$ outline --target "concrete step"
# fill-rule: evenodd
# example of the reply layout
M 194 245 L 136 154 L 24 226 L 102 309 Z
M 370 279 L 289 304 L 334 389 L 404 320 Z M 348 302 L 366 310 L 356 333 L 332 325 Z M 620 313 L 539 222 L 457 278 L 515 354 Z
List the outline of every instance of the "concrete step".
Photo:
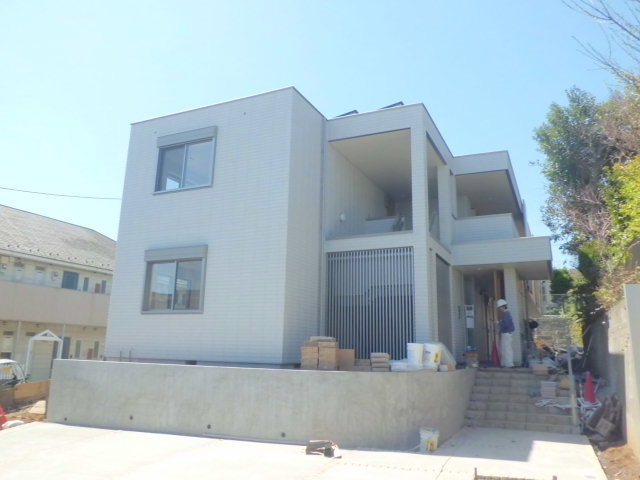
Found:
M 527 404 L 532 403 L 533 397 L 523 394 L 516 394 L 478 393 L 471 393 L 471 400 L 475 401 L 510 404 L 518 404 L 523 403 Z
M 560 425 L 533 423 L 495 420 L 477 419 L 467 419 L 464 424 L 470 427 L 493 428 L 511 429 L 518 430 L 538 431 L 554 433 L 571 434 L 580 434 L 580 427 L 569 425 Z
M 572 425 L 572 419 L 570 416 L 558 415 L 520 413 L 493 411 L 469 410 L 466 414 L 466 419 L 478 420 L 497 421 L 512 422 L 530 424 L 557 425 Z
M 537 395 L 540 391 L 539 387 L 533 386 L 496 386 L 474 385 L 471 393 L 484 393 L 500 395 Z
M 566 416 L 571 416 L 571 409 L 563 409 L 552 406 L 547 406 L 539 407 L 534 404 L 536 399 L 532 399 L 531 404 L 521 403 L 509 404 L 502 402 L 475 401 L 473 400 L 469 402 L 468 410 L 476 410 L 480 411 L 493 410 L 501 410 L 509 412 L 518 413 L 546 414 Z
M 519 386 L 524 387 L 535 386 L 539 387 L 540 381 L 538 378 L 525 378 L 521 379 L 517 378 L 513 379 L 509 378 L 476 378 L 475 382 L 474 384 L 478 386 Z

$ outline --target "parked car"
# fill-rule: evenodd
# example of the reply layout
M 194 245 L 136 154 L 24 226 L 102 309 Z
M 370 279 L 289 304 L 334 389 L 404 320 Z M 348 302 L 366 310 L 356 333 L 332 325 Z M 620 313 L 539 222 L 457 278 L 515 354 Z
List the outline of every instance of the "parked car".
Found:
M 27 377 L 21 365 L 16 361 L 9 359 L 0 359 L 0 389 L 11 388 L 18 384 L 26 383 Z

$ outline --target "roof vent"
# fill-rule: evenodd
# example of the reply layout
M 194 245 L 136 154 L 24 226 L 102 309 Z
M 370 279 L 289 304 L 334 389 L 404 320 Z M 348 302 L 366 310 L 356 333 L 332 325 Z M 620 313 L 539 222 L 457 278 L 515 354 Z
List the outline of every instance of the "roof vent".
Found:
M 386 109 L 400 106 L 404 106 L 404 103 L 401 101 L 394 103 L 390 105 L 380 108 L 381 109 Z
M 336 116 L 335 118 L 343 117 L 359 113 L 358 110 L 353 110 Z

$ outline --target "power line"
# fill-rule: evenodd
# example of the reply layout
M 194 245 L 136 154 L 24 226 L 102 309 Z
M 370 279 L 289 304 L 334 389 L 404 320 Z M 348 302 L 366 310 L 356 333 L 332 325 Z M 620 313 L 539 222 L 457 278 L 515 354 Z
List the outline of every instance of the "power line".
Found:
M 118 197 L 103 197 L 89 196 L 73 195 L 53 193 L 41 192 L 25 190 L 6 187 L 0 187 L 1 190 L 6 190 L 24 193 L 51 196 L 61 197 L 76 198 L 84 199 L 105 200 L 122 200 Z

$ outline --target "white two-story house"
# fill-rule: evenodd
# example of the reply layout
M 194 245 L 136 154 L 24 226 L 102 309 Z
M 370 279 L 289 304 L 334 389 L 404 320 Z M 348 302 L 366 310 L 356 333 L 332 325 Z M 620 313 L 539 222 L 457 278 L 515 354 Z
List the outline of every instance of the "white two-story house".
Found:
M 107 314 L 115 254 L 115 241 L 90 229 L 20 210 L 0 205 L 0 358 L 12 358 L 28 368 L 32 380 L 49 379 L 53 358 L 99 359 L 104 355 Z
M 300 361 L 299 346 L 311 335 L 335 335 L 343 348 L 355 348 L 358 357 L 366 358 L 371 351 L 388 351 L 395 358 L 406 356 L 406 342 L 443 341 L 461 361 L 466 346 L 477 347 L 483 360 L 488 358 L 492 342 L 487 328 L 496 317 L 495 300 L 506 297 L 516 324 L 515 359 L 522 360 L 526 343 L 525 320 L 533 315 L 539 296 L 535 281 L 550 278 L 550 238 L 531 236 L 507 151 L 454 157 L 423 104 L 397 105 L 366 113 L 354 112 L 328 120 L 293 87 L 132 124 L 106 348 L 108 359 L 209 364 L 293 365 Z

